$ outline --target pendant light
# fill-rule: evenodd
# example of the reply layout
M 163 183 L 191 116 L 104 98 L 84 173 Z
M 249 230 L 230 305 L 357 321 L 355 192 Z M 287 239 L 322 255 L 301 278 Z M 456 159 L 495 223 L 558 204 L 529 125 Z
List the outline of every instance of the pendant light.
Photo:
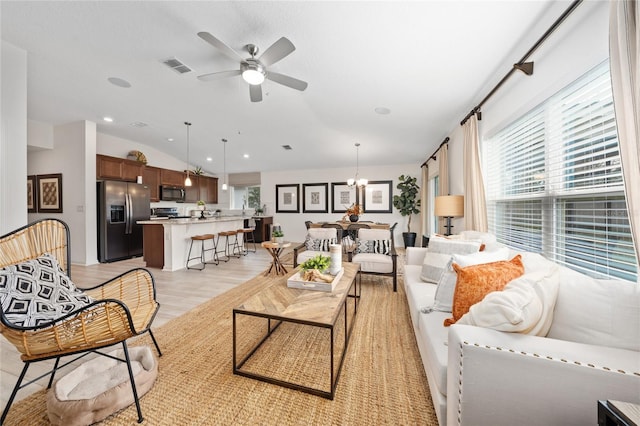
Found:
M 354 178 L 351 178 L 347 180 L 347 185 L 350 187 L 356 186 L 360 187 L 365 186 L 368 184 L 368 180 L 363 178 L 359 178 L 359 149 L 360 143 L 355 143 L 357 153 L 356 154 L 356 173 Z
M 187 164 L 186 177 L 184 183 L 185 187 L 189 187 L 192 186 L 192 182 L 189 175 L 190 173 L 189 166 L 190 168 L 189 161 L 189 130 L 191 125 L 192 124 L 188 122 L 184 122 L 185 125 L 187 129 Z
M 225 191 L 229 188 L 228 187 L 226 180 L 226 147 L 227 139 L 222 139 L 224 149 L 223 154 L 223 179 L 222 190 Z

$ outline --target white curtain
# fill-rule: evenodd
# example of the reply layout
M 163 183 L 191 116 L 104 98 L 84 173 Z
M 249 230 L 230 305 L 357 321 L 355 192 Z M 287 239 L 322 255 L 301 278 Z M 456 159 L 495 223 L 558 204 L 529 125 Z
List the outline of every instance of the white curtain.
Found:
M 448 160 L 448 143 L 441 146 L 437 153 L 438 165 L 438 196 L 449 195 L 449 183 Z M 440 217 L 438 220 L 438 229 L 435 231 L 438 233 L 444 234 L 445 230 L 444 226 L 446 222 L 445 218 Z
M 638 66 L 640 59 L 640 7 L 636 1 L 621 1 L 613 0 L 610 5 L 610 65 L 614 104 L 619 143 L 621 163 L 625 187 L 625 193 L 629 219 L 636 253 L 636 259 L 640 258 L 640 190 L 640 125 L 640 70 Z
M 484 185 L 480 162 L 479 147 L 479 138 L 477 118 L 474 113 L 465 123 L 463 127 L 464 133 L 463 161 L 465 190 L 464 199 L 464 228 L 467 230 L 474 230 L 482 232 L 487 232 L 488 228 Z
M 427 236 L 429 235 L 429 204 L 428 206 L 429 198 L 429 178 L 428 165 L 422 165 L 422 174 L 421 199 L 421 217 L 420 215 L 421 231 L 422 235 Z

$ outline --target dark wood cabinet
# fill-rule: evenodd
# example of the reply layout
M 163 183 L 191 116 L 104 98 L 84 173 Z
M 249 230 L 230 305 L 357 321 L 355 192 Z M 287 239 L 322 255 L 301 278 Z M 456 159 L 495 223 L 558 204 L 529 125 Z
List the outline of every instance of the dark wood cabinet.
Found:
M 160 201 L 160 194 L 159 190 L 160 184 L 160 175 L 161 169 L 156 167 L 146 166 L 142 170 L 143 183 L 149 186 L 150 192 L 150 202 L 156 202 Z
M 137 161 L 102 155 L 96 155 L 96 177 L 99 179 L 104 179 L 124 181 L 135 182 L 138 176 L 143 176 L 144 164 Z
M 200 183 L 201 177 L 193 175 L 190 175 L 190 177 L 192 184 L 191 186 L 185 186 L 185 203 L 195 203 L 203 198 L 200 192 Z
M 97 154 L 96 159 L 96 179 L 136 182 L 138 176 L 142 176 L 143 183 L 150 187 L 150 202 L 160 202 L 160 186 L 164 185 L 185 188 L 185 202 L 192 203 L 202 200 L 209 204 L 218 204 L 218 178 L 189 174 L 192 181 L 192 187 L 184 187 L 184 181 L 187 174 L 183 171 L 179 171 L 147 166 L 137 161 Z
M 207 203 L 218 204 L 218 178 L 207 177 L 205 183 L 206 181 L 207 193 Z
M 200 175 L 191 175 L 192 185 L 191 187 L 186 187 L 185 203 L 195 203 L 200 200 L 202 200 L 206 203 L 211 204 L 216 204 L 218 201 L 218 195 L 217 190 L 218 184 L 218 180 L 219 179 Z
M 167 185 L 172 186 L 183 187 L 185 178 L 186 178 L 186 174 L 183 172 L 165 169 L 161 169 L 161 185 Z
M 144 164 L 136 161 L 132 160 L 123 159 L 122 170 L 122 180 L 130 182 L 137 182 L 137 177 L 143 175 Z
M 254 233 L 256 242 L 258 243 L 266 241 L 270 241 L 271 237 L 271 227 L 269 226 L 273 224 L 273 217 L 268 216 L 266 217 L 253 217 L 256 223 L 256 227 Z
M 96 155 L 96 174 L 98 179 L 108 179 L 121 180 L 123 171 L 123 161 L 124 159 L 100 155 Z
M 154 225 L 156 224 L 150 224 L 146 225 L 143 225 L 143 257 L 147 267 L 162 268 L 164 267 L 164 228 L 162 224 Z

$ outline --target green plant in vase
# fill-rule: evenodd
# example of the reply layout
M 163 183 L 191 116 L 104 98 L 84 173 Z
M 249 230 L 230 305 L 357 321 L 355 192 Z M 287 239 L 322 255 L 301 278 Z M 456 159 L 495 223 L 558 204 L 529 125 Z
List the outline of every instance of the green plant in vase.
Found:
M 308 281 L 325 282 L 329 283 L 333 281 L 334 277 L 324 272 L 329 268 L 331 261 L 330 256 L 324 256 L 320 254 L 304 262 L 300 265 L 301 269 L 301 276 L 304 281 Z

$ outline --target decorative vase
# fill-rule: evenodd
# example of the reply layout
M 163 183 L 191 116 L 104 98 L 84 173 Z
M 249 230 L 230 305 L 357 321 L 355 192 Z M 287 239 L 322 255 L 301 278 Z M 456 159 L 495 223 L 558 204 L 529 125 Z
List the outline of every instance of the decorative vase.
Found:
M 354 214 L 353 214 L 349 216 L 350 221 L 353 222 L 357 222 L 359 220 L 359 216 Z
M 273 237 L 274 242 L 280 244 L 284 242 L 284 237 Z

